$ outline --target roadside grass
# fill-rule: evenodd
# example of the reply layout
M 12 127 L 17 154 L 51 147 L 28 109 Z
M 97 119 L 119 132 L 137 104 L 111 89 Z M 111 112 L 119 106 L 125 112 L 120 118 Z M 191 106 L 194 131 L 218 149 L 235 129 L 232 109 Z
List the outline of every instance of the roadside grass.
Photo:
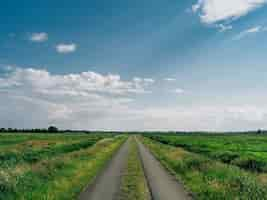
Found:
M 132 136 L 130 143 L 130 147 L 128 159 L 127 163 L 121 182 L 119 198 L 117 199 L 122 200 L 150 200 L 151 198 L 150 193 L 146 179 L 144 173 L 142 164 L 140 159 L 137 145 L 136 141 L 135 141 Z
M 0 134 L 0 149 L 1 151 L 22 150 L 25 148 L 31 147 L 35 149 L 41 149 L 46 146 L 48 145 L 52 146 L 53 145 L 57 145 L 61 144 L 68 143 L 68 144 L 85 140 L 92 137 L 99 137 L 104 138 L 114 136 L 111 134 L 82 134 L 84 133 L 76 134 L 45 134 L 37 133 L 39 134 L 22 133 L 24 134 L 16 133 L 3 133 L 5 134 Z
M 168 144 L 173 146 L 180 147 L 189 151 L 207 156 L 212 159 L 220 161 L 229 164 L 234 165 L 246 170 L 257 173 L 267 173 L 267 145 L 266 147 L 267 140 L 267 136 L 248 134 L 226 135 L 204 134 L 201 135 L 197 134 L 186 135 L 180 134 L 182 135 L 147 135 L 147 137 L 160 142 L 164 144 Z
M 97 136 L 87 136 L 87 138 L 77 138 L 73 140 L 69 140 L 69 138 L 62 137 L 60 138 L 53 138 L 51 139 L 48 135 L 47 140 L 41 139 L 37 140 L 37 139 L 25 141 L 22 143 L 16 145 L 11 148 L 2 149 L 0 153 L 0 167 L 4 168 L 8 168 L 13 167 L 24 162 L 25 163 L 31 163 L 29 164 L 35 163 L 43 159 L 47 159 L 54 156 L 78 150 L 84 148 L 88 148 L 104 137 L 99 135 Z
M 51 157 L 44 157 L 34 163 L 28 163 L 9 168 L 0 168 L 0 200 L 11 200 L 15 199 L 22 200 L 56 200 L 60 199 L 64 200 L 75 199 L 77 196 L 88 183 L 92 182 L 97 173 L 104 167 L 106 162 L 110 159 L 113 154 L 127 138 L 123 137 L 114 138 L 103 139 L 92 145 L 87 147 L 82 145 L 77 148 L 69 148 L 62 150 L 60 154 L 54 155 Z
M 154 141 L 148 138 L 142 138 L 143 142 L 163 165 L 176 176 L 178 180 L 182 181 L 188 190 L 192 192 L 195 199 L 206 200 L 255 200 L 267 199 L 267 186 L 258 181 L 258 179 L 251 173 L 245 171 L 235 166 L 225 164 L 202 155 L 190 152 L 178 147 L 171 146 Z

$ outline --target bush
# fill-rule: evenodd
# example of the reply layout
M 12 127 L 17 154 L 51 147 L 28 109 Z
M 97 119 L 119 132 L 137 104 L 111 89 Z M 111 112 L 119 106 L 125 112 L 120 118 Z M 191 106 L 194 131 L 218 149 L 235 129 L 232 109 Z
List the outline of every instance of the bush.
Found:
M 248 157 L 243 157 L 236 159 L 231 162 L 231 164 L 236 165 L 241 168 L 255 172 L 265 172 L 267 171 L 267 167 L 265 162 Z
M 232 162 L 234 160 L 240 157 L 239 156 L 237 153 L 226 151 L 223 152 L 214 152 L 210 154 L 211 156 L 212 157 L 225 163 L 229 163 L 228 164 Z

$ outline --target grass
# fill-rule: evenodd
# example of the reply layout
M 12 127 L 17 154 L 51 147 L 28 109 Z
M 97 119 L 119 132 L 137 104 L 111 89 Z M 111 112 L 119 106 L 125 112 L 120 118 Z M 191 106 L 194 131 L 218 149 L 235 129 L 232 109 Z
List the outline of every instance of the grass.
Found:
M 267 173 L 267 145 L 266 147 L 267 140 L 266 136 L 251 134 L 243 135 L 245 134 L 239 135 L 198 135 L 195 134 L 191 135 L 172 135 L 168 136 L 160 135 L 153 135 L 147 136 L 152 139 L 158 141 L 162 143 L 184 148 L 188 151 L 204 155 L 212 159 L 220 161 L 229 164 L 237 166 L 241 168 L 252 172 L 263 173 Z
M 12 142 L 9 146 L 5 145 L 1 148 L 0 144 L 0 167 L 13 167 L 19 164 L 28 163 L 34 163 L 39 161 L 43 159 L 47 159 L 58 155 L 74 151 L 91 146 L 101 139 L 105 137 L 109 137 L 109 135 L 76 135 L 78 136 L 70 135 L 32 135 L 21 135 L 18 134 L 14 135 L 8 135 L 8 136 Z M 8 142 L 7 135 L 0 135 L 0 140 L 7 144 Z
M 203 155 L 190 152 L 181 148 L 157 142 L 148 138 L 142 138 L 143 143 L 145 144 L 164 166 L 169 170 L 182 182 L 183 182 L 187 189 L 192 192 L 195 199 L 206 200 L 221 200 L 219 199 L 228 200 L 267 199 L 267 186 L 258 180 L 254 174 L 241 169 L 235 166 L 226 164 Z
M 19 159 L 19 161 L 12 163 L 8 166 L 0 166 L 0 199 L 7 200 L 15 199 L 22 200 L 32 200 L 39 199 L 52 200 L 63 199 L 61 200 L 75 199 L 84 187 L 89 183 L 93 181 L 97 173 L 104 167 L 106 163 L 125 140 L 125 137 L 112 137 L 109 135 L 87 135 L 78 136 L 41 136 L 41 138 L 32 138 L 25 141 L 20 141 L 16 147 L 21 147 L 22 151 L 15 153 L 8 148 L 5 148 L 5 152 L 0 152 L 4 155 L 4 153 L 13 152 Z M 42 145 L 44 141 L 54 141 L 51 147 L 50 143 L 40 147 L 39 145 L 33 145 L 32 152 L 26 144 L 40 143 L 40 140 Z M 23 159 L 26 154 L 28 158 L 34 158 L 34 163 L 32 159 Z
M 131 138 L 130 145 L 130 147 L 128 159 L 126 167 L 124 171 L 124 174 L 121 181 L 119 200 L 149 200 L 151 199 L 150 194 L 146 180 L 144 173 L 143 168 L 139 155 L 137 144 L 135 140 L 136 139 Z

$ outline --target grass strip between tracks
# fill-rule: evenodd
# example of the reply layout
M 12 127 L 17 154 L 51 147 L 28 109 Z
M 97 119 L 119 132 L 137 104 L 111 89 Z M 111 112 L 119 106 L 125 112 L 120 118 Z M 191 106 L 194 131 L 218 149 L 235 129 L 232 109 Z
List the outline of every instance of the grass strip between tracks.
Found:
M 132 136 L 130 143 L 130 147 L 128 159 L 125 170 L 122 177 L 120 189 L 119 200 L 149 200 L 151 199 L 149 190 L 147 182 L 144 173 L 142 163 L 140 159 L 137 144 L 134 138 Z

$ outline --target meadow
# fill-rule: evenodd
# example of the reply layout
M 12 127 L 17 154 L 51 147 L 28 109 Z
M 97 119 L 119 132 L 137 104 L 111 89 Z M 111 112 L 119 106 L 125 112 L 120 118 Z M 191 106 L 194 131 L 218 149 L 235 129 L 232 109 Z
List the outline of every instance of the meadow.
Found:
M 150 150 L 179 180 L 183 182 L 186 187 L 193 195 L 197 199 L 267 199 L 267 177 L 266 173 L 267 165 L 267 137 L 263 135 L 249 134 L 220 135 L 204 134 L 183 134 L 177 135 L 147 134 L 143 141 Z
M 78 199 L 80 193 L 93 183 L 101 171 L 105 170 L 108 162 L 128 138 L 127 157 L 120 179 L 120 184 L 117 199 L 124 200 L 150 200 L 152 195 L 146 175 L 143 169 L 144 162 L 140 158 L 140 149 L 135 141 L 141 141 L 172 175 L 184 185 L 187 192 L 191 194 L 193 199 L 204 200 L 257 200 L 267 199 L 267 136 L 259 134 L 159 134 L 156 133 L 133 136 L 100 133 L 96 134 L 25 134 L 6 134 L 0 134 L 0 200 L 59 200 Z
M 218 135 L 206 134 L 200 134 L 194 135 L 183 135 L 175 136 L 171 135 L 167 136 L 161 135 L 154 135 L 150 136 L 150 138 L 165 144 L 174 145 L 172 146 L 180 147 L 188 151 L 204 155 L 212 159 L 218 160 L 225 163 L 238 166 L 240 168 L 254 172 L 264 173 L 267 172 L 267 136 L 263 135 L 251 134 Z
M 126 137 L 122 136 L 116 136 L 109 134 L 2 134 L 0 137 L 0 199 L 7 200 L 15 199 L 22 200 L 44 199 L 48 200 L 57 199 L 75 199 L 82 189 L 94 179 L 98 173 L 121 145 L 125 141 Z

